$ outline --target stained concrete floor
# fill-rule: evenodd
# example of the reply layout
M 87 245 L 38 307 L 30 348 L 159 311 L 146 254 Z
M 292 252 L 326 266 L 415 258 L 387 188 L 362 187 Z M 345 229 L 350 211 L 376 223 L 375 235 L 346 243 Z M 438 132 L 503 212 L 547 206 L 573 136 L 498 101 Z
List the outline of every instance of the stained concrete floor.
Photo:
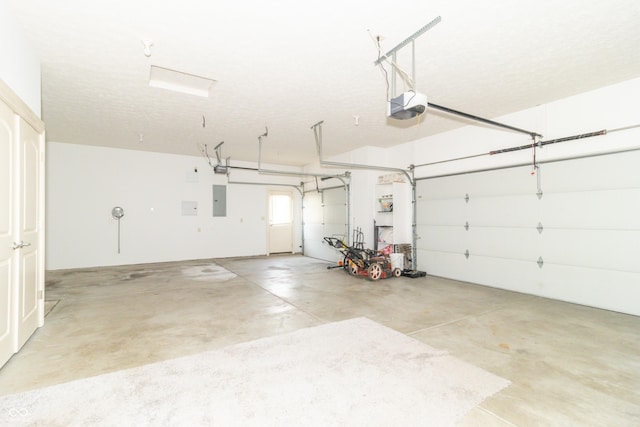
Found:
M 218 348 L 329 322 L 364 316 L 512 381 L 511 385 L 470 412 L 460 425 L 532 426 L 543 425 L 640 426 L 640 318 L 632 316 L 439 278 L 399 278 L 372 282 L 360 277 L 352 277 L 339 269 L 326 270 L 327 262 L 300 256 L 275 256 L 267 257 L 218 259 L 47 272 L 47 314 L 44 325 L 0 371 L 0 396 Z

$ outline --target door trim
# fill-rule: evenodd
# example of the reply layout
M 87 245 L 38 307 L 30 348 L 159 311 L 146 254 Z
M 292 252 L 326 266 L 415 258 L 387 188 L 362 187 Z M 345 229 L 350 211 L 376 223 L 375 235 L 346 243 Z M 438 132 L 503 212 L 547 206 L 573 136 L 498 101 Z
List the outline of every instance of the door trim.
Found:
M 272 228 L 271 219 L 271 195 L 288 195 L 291 201 L 290 210 L 290 215 L 291 221 L 290 225 L 291 229 L 290 251 L 293 255 L 295 253 L 294 248 L 294 236 L 295 232 L 294 221 L 294 201 L 293 192 L 289 190 L 267 190 L 267 211 L 266 232 L 267 236 L 266 241 L 266 254 L 268 257 L 271 253 L 271 226 Z M 284 252 L 275 252 L 278 253 L 286 253 Z
M 23 100 L 19 98 L 17 94 L 0 78 L 0 101 L 2 101 L 19 116 L 23 118 L 27 123 L 35 129 L 38 134 L 43 134 L 45 129 L 44 123 L 28 106 Z

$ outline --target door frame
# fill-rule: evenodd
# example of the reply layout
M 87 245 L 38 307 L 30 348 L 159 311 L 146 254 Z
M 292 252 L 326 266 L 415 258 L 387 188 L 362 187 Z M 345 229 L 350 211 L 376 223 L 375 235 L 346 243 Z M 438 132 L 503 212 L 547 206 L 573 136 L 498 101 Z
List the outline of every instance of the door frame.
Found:
M 290 250 L 292 254 L 295 253 L 294 246 L 294 237 L 295 233 L 294 220 L 294 202 L 293 191 L 289 190 L 275 189 L 269 189 L 267 192 L 267 210 L 266 233 L 266 255 L 271 255 L 271 226 L 272 228 L 271 220 L 271 195 L 288 195 L 291 201 L 290 210 L 290 216 L 291 220 L 290 224 L 291 230 L 291 248 Z

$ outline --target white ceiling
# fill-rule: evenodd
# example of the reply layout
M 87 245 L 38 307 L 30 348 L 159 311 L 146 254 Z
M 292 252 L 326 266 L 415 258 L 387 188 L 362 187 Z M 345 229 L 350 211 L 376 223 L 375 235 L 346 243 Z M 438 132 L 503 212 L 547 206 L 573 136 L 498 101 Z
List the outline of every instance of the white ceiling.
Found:
M 386 118 L 386 85 L 383 73 L 373 64 L 379 54 L 370 34 L 381 36 L 384 53 L 439 15 L 443 21 L 416 40 L 416 90 L 428 95 L 430 102 L 490 119 L 578 93 L 640 76 L 640 3 L 636 0 L 547 0 L 527 1 L 503 0 L 305 1 L 295 0 L 277 1 L 184 0 L 178 1 L 118 0 L 96 2 L 84 0 L 7 0 L 42 60 L 42 111 L 47 129 L 47 140 L 194 155 L 199 155 L 198 144 L 213 146 L 224 140 L 222 155 L 233 160 L 258 160 L 258 137 L 268 126 L 269 134 L 263 145 L 263 162 L 300 165 L 317 161 L 311 125 L 323 119 L 324 155 L 329 155 L 368 145 L 390 146 L 470 123 L 430 108 L 421 120 L 395 121 Z M 148 86 L 151 64 L 218 80 L 207 99 Z M 410 72 L 410 47 L 403 48 L 398 57 L 399 65 Z M 142 39 L 153 39 L 152 56 L 144 56 Z

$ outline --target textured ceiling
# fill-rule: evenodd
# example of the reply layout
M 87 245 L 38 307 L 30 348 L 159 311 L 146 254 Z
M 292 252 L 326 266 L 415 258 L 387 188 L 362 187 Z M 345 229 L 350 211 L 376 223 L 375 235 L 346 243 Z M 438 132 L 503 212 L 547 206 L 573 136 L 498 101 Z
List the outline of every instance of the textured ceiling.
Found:
M 385 52 L 439 15 L 441 22 L 415 42 L 416 90 L 428 95 L 430 102 L 487 118 L 491 118 L 640 76 L 640 3 L 636 0 L 543 0 L 531 1 L 491 0 L 431 1 L 427 0 L 381 1 L 270 1 L 186 0 L 178 1 L 116 0 L 97 2 L 82 0 L 7 0 L 42 60 L 42 112 L 49 141 L 65 142 L 194 155 L 199 155 L 198 145 L 214 146 L 224 140 L 222 155 L 233 160 L 258 160 L 258 137 L 268 126 L 269 134 L 263 145 L 263 162 L 300 165 L 317 161 L 311 125 L 323 119 L 324 155 L 331 155 L 366 145 L 391 146 L 467 124 L 464 120 L 430 109 L 422 120 L 394 121 L 386 118 L 386 82 L 381 69 L 373 65 L 378 53 L 371 35 L 379 35 Z M 151 64 L 217 80 L 208 99 L 148 86 Z M 401 50 L 397 61 L 404 70 L 411 71 L 410 46 Z M 142 39 L 153 40 L 151 57 L 144 56 Z

